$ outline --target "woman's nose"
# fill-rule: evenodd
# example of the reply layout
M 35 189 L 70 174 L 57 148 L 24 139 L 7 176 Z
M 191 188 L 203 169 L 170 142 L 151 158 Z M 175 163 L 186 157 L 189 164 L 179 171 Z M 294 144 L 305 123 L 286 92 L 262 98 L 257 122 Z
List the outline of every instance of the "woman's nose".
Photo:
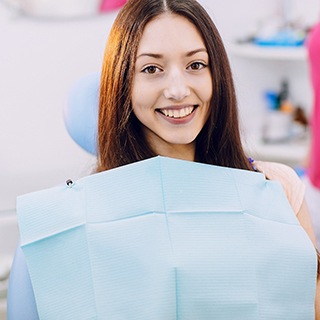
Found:
M 190 89 L 185 78 L 185 77 L 182 72 L 178 71 L 174 71 L 168 75 L 165 88 L 164 91 L 164 95 L 166 99 L 170 99 L 180 101 L 190 95 Z

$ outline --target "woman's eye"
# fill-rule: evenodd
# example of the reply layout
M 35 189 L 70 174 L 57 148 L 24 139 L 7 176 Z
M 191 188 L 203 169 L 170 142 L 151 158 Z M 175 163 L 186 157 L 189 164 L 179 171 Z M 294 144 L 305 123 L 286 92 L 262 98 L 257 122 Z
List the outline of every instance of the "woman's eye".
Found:
M 194 71 L 199 70 L 206 67 L 207 65 L 201 62 L 195 62 L 193 63 L 187 68 L 190 69 Z
M 143 69 L 142 72 L 149 74 L 155 74 L 155 73 L 160 71 L 161 70 L 157 67 L 152 65 L 150 66 L 149 66 Z

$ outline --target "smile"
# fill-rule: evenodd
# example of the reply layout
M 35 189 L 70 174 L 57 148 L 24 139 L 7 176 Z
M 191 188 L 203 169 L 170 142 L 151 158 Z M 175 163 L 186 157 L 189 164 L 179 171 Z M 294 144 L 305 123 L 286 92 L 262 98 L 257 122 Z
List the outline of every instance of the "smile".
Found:
M 173 108 L 157 109 L 156 111 L 160 112 L 161 113 L 167 117 L 177 119 L 183 118 L 188 116 L 195 110 L 197 106 L 184 106 L 186 107 Z

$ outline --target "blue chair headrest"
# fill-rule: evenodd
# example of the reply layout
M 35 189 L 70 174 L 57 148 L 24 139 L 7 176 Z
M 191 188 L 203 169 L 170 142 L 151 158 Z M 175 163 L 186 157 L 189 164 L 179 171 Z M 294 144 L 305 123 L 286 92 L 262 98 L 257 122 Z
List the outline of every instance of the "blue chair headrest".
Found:
M 94 73 L 83 77 L 74 84 L 70 91 L 67 102 L 64 109 L 64 120 L 66 128 L 69 134 L 74 141 L 85 150 L 90 153 L 96 155 L 97 153 L 97 135 L 98 113 L 99 92 L 100 78 L 100 73 Z

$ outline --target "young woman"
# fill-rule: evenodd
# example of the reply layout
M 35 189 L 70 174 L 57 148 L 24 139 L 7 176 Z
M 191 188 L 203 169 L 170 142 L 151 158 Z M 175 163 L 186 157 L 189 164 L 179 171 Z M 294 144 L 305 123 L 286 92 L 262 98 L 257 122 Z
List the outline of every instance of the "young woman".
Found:
M 51 209 L 52 205 L 41 213 L 40 220 L 46 225 L 46 212 L 66 218 L 58 210 L 73 216 L 85 209 L 90 222 L 113 202 L 113 209 L 107 230 L 90 224 L 87 229 L 95 228 L 96 233 L 86 238 L 90 244 L 83 243 L 83 238 L 69 240 L 77 243 L 76 250 L 88 246 L 90 254 L 97 253 L 98 261 L 89 260 L 94 271 L 87 275 L 75 266 L 82 265 L 84 270 L 89 262 L 68 249 L 68 241 L 59 244 L 59 251 L 47 252 L 57 244 L 49 235 L 44 242 L 34 235 L 34 218 L 28 197 L 20 201 L 19 212 L 24 252 L 19 254 L 21 272 L 26 272 L 23 253 L 26 258 L 31 279 L 26 285 L 19 285 L 20 295 L 15 299 L 14 289 L 10 290 L 10 305 L 26 305 L 46 319 L 143 319 L 310 319 L 319 316 L 319 305 L 315 305 L 317 274 L 313 231 L 303 197 L 304 187 L 292 170 L 283 165 L 249 160 L 243 150 L 240 139 L 235 92 L 227 55 L 218 32 L 208 14 L 195 0 L 129 0 L 116 18 L 107 43 L 101 78 L 98 135 L 98 173 L 85 180 L 86 198 L 85 203 L 70 192 L 82 193 L 83 185 L 77 182 L 73 188 L 63 191 L 49 191 L 49 195 L 37 202 L 37 207 L 66 202 L 68 209 Z M 93 285 L 85 287 L 88 292 L 88 300 L 81 300 L 83 286 L 73 278 L 76 274 L 93 280 Z M 127 219 L 126 213 L 133 203 L 138 207 L 135 219 Z M 162 204 L 171 212 L 163 218 L 154 207 Z M 64 267 L 71 270 L 60 280 L 56 268 L 63 272 L 64 259 L 70 261 Z M 168 200 L 174 208 L 183 207 L 185 211 L 180 215 L 166 207 Z M 53 281 L 43 289 L 49 267 Z M 70 310 L 59 306 L 70 300 Z M 160 186 L 152 181 L 160 176 Z M 160 161 L 164 164 L 163 169 L 156 169 Z M 212 212 L 221 214 L 208 215 L 208 206 Z M 19 268 L 14 266 L 12 271 L 18 273 Z M 164 156 L 159 162 L 155 156 Z M 55 302 L 45 301 L 47 296 Z M 110 245 L 110 237 L 116 240 Z

